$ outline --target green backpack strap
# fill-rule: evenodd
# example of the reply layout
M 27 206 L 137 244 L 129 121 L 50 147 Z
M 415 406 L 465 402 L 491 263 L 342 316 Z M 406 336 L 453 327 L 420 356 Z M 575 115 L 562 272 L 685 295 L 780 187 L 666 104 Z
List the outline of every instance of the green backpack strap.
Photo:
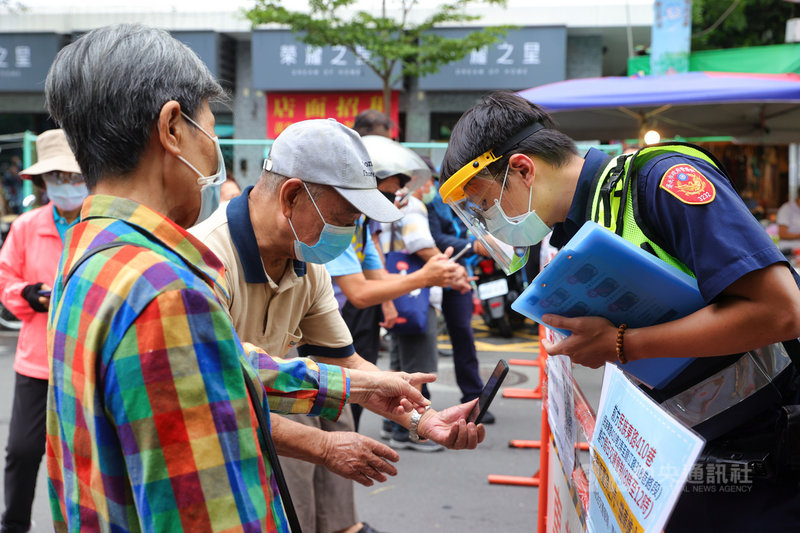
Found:
M 608 178 L 602 185 L 599 192 L 600 200 L 603 203 L 604 227 L 610 227 L 611 221 L 611 196 L 614 192 L 620 180 L 628 180 L 628 173 L 626 170 L 626 162 L 631 155 L 622 155 L 617 158 L 613 168 L 611 170 Z M 620 227 L 618 216 L 617 227 Z M 624 209 L 620 209 L 619 212 L 624 212 Z M 623 194 L 622 198 L 626 197 Z

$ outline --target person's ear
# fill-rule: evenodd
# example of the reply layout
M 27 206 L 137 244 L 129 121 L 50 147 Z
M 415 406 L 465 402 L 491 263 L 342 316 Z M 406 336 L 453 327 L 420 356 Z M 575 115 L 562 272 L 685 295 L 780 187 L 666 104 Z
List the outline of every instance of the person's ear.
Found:
M 510 170 L 518 172 L 524 184 L 528 187 L 532 186 L 535 176 L 536 165 L 532 159 L 525 154 L 517 153 L 510 156 L 509 161 Z
M 282 214 L 288 219 L 291 218 L 293 210 L 296 206 L 299 199 L 299 193 L 303 187 L 300 179 L 292 178 L 285 181 L 281 186 L 279 190 L 279 195 Z
M 176 101 L 172 100 L 165 103 L 160 110 L 157 121 L 157 129 L 159 141 L 162 147 L 168 152 L 176 156 L 181 153 L 181 142 L 185 133 L 185 121 L 181 121 L 181 113 L 180 104 Z

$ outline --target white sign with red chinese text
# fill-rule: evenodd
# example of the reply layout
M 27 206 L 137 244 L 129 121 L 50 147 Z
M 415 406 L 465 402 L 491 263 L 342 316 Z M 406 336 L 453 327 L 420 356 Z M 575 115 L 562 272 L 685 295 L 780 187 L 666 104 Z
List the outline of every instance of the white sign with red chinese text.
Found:
M 572 373 L 571 362 L 568 356 L 560 355 L 552 355 L 546 358 L 547 372 L 547 404 L 548 420 L 561 463 L 567 476 L 571 476 L 575 466 L 575 446 L 577 435 L 577 428 L 574 417 L 574 401 L 572 383 Z M 549 333 L 559 334 L 547 328 Z
M 607 362 L 595 429 L 591 444 L 591 471 L 589 513 L 589 530 L 595 532 L 615 532 L 638 533 L 661 532 L 704 445 L 704 439 L 675 419 L 647 396 L 614 365 Z

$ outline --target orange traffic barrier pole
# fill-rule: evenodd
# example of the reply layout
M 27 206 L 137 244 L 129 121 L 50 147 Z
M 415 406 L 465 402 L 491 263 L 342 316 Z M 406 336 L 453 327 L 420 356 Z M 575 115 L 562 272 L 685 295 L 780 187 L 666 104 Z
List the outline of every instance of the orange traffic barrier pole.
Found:
M 540 487 L 539 500 L 540 509 L 544 509 L 546 505 L 546 491 L 541 488 L 546 486 L 547 480 L 549 453 L 548 446 L 541 447 L 539 470 L 532 476 L 496 475 L 489 475 L 488 480 L 490 484 L 498 484 L 523 486 Z M 542 409 L 542 418 L 541 431 L 542 440 L 546 442 L 550 437 L 550 431 L 545 408 Z M 544 500 L 544 507 L 542 503 L 543 494 L 545 495 Z
M 527 366 L 539 366 L 539 383 L 535 390 L 506 388 L 503 392 L 503 397 L 522 399 L 541 399 L 545 372 L 546 360 L 547 355 L 541 345 L 541 340 L 544 334 L 544 327 L 539 324 L 539 336 L 540 344 L 538 357 L 534 361 L 518 359 L 510 359 L 508 364 L 513 364 Z M 542 448 L 542 440 L 535 440 L 513 439 L 509 442 L 509 447 L 518 448 L 531 448 L 538 449 Z
M 488 476 L 489 484 L 500 484 L 538 487 L 538 502 L 537 533 L 545 533 L 548 521 L 548 506 L 549 456 L 551 444 L 551 436 L 547 412 L 547 392 L 546 354 L 540 346 L 541 369 L 539 389 L 542 393 L 541 433 L 540 440 L 524 440 L 516 439 L 509 441 L 509 446 L 523 448 L 540 448 L 539 470 L 532 476 L 492 475 Z M 595 414 L 573 376 L 572 381 L 573 395 L 575 402 L 573 407 L 576 420 L 583 433 L 585 439 L 590 440 L 594 432 Z M 579 505 L 587 512 L 589 501 L 588 480 L 583 469 L 578 461 L 575 469 L 567 477 L 571 487 L 575 489 Z M 591 446 L 586 442 L 579 442 L 575 444 L 575 449 L 588 450 Z M 555 508 L 555 520 L 558 520 L 560 505 Z M 540 338 L 544 335 L 543 328 L 540 328 Z M 559 471 L 552 475 L 560 475 Z
M 519 359 L 509 359 L 509 364 L 513 366 L 540 366 L 540 362 L 537 356 L 537 360 Z
M 537 360 L 509 359 L 509 365 L 531 366 L 535 366 L 539 367 L 539 383 L 535 389 L 507 388 L 503 390 L 503 398 L 528 399 L 542 399 L 542 387 L 544 380 L 545 368 L 547 355 L 541 344 L 541 340 L 544 335 L 544 326 L 539 325 L 539 337 L 540 341 L 539 354 Z
M 548 478 L 549 472 L 548 468 L 549 464 L 549 443 L 540 449 L 540 485 L 538 497 L 537 524 L 537 533 L 546 533 Z M 547 414 L 546 400 L 542 402 L 542 431 L 541 438 L 542 442 L 550 443 L 550 429 Z
M 540 448 L 542 445 L 542 441 L 538 440 L 513 439 L 509 441 L 509 447 L 516 448 Z M 590 447 L 588 442 L 580 442 L 575 444 L 575 448 L 584 451 L 588 451 Z
M 540 460 L 539 469 L 537 473 L 530 477 L 505 475 L 491 475 L 487 477 L 490 484 L 499 484 L 523 486 L 531 486 L 539 488 L 538 496 L 537 529 L 537 533 L 545 533 L 546 529 L 547 507 L 548 468 L 549 462 L 549 445 L 545 445 L 540 448 Z M 546 401 L 542 401 L 541 432 L 541 436 L 542 442 L 548 443 L 550 439 L 550 430 L 547 416 Z
M 539 334 L 540 342 L 539 355 L 536 360 L 510 359 L 509 364 L 525 366 L 538 366 L 540 370 L 538 386 L 534 390 L 508 388 L 503 390 L 503 397 L 522 399 L 542 399 L 542 388 L 544 381 L 547 353 L 541 345 L 541 338 L 545 336 L 544 326 L 539 325 Z M 542 447 L 542 440 L 537 440 L 513 439 L 509 441 L 509 447 L 516 448 L 533 448 L 537 449 Z M 576 448 L 585 451 L 589 450 L 589 444 L 585 442 L 576 443 Z
M 509 447 L 516 448 L 540 448 L 542 444 L 542 440 L 529 440 L 517 439 L 513 439 L 509 441 Z

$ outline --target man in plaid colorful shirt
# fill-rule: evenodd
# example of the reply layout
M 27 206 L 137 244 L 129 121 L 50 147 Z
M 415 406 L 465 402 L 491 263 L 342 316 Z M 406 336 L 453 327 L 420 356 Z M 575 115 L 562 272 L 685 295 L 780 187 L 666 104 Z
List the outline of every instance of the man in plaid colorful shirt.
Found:
M 239 341 L 226 311 L 214 296 L 214 286 L 225 292 L 224 270 L 214 254 L 183 229 L 210 213 L 225 171 L 208 102 L 224 96 L 221 88 L 193 52 L 164 32 L 132 24 L 96 29 L 60 51 L 46 81 L 47 108 L 66 133 L 93 195 L 84 203 L 80 223 L 68 234 L 54 289 L 48 331 L 48 349 L 51 361 L 47 421 L 47 455 L 52 513 L 57 531 L 283 531 L 289 530 L 271 464 L 261 453 L 256 416 L 245 386 L 243 369 L 264 386 L 256 388 L 261 407 L 287 413 L 305 413 L 336 419 L 347 400 L 396 414 L 425 406 L 426 401 L 408 383 L 433 378 L 343 369 L 303 359 L 283 361 Z

